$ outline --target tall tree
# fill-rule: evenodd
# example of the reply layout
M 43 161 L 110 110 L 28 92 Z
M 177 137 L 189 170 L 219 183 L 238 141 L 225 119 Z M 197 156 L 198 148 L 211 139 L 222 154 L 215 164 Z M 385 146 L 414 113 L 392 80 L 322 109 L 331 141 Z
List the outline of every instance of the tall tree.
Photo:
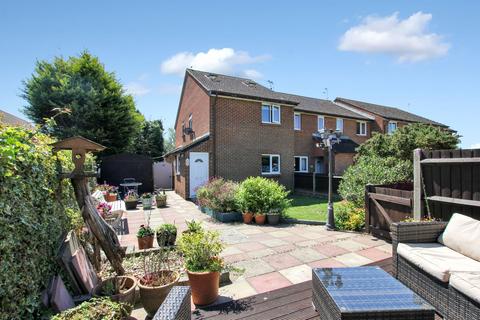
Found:
M 52 127 L 46 126 L 52 135 L 61 139 L 77 135 L 90 139 L 107 147 L 105 153 L 117 153 L 127 150 L 140 129 L 144 118 L 136 109 L 132 96 L 125 93 L 124 89 L 112 72 L 107 72 L 97 57 L 92 56 L 89 52 L 83 52 L 77 57 L 71 57 L 66 60 L 60 57 L 54 58 L 53 62 L 43 61 L 38 61 L 31 77 L 24 82 L 22 97 L 27 101 L 28 105 L 24 107 L 24 113 L 33 121 L 38 124 L 44 124 L 47 119 L 55 116 L 56 125 Z M 67 111 L 59 114 L 59 110 Z
M 164 153 L 164 140 L 163 136 L 164 132 L 163 125 L 161 120 L 154 120 L 152 121 L 146 121 L 144 122 L 140 131 L 136 138 L 134 140 L 134 144 L 132 147 L 133 152 L 150 156 L 150 157 L 155 158 L 161 157 Z
M 164 149 L 165 153 L 169 152 L 175 149 L 175 130 L 171 127 L 167 129 L 164 139 Z

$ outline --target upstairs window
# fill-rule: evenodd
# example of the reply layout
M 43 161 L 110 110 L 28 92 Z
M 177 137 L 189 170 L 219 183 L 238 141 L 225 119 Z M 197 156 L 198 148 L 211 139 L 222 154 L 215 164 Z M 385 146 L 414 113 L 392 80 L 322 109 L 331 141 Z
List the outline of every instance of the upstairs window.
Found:
M 360 136 L 366 136 L 367 134 L 367 123 L 363 121 L 358 121 L 357 123 L 356 134 Z
M 336 131 L 343 132 L 344 126 L 344 120 L 341 118 L 337 118 L 336 121 Z
M 264 154 L 261 158 L 261 173 L 264 174 L 280 174 L 280 155 Z
M 325 130 L 325 120 L 323 116 L 318 116 L 317 123 L 317 130 L 320 132 L 324 130 Z
M 295 161 L 295 165 L 294 170 L 296 172 L 308 172 L 308 157 L 306 156 L 296 156 L 294 157 Z
M 391 134 L 396 131 L 398 125 L 396 121 L 391 121 L 388 123 L 387 132 L 389 134 Z
M 294 130 L 301 130 L 301 114 L 299 113 L 295 113 L 294 116 Z
M 190 114 L 188 124 L 188 126 L 192 131 L 193 129 L 192 125 L 193 126 L 192 114 Z
M 264 105 L 266 104 L 262 105 L 262 123 L 279 124 L 280 124 L 280 107 L 276 105 Z

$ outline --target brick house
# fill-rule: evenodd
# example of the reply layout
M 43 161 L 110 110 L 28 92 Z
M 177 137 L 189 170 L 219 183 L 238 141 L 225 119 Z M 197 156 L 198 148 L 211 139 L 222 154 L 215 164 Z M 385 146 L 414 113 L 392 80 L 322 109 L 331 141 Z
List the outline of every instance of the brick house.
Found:
M 342 132 L 342 143 L 335 146 L 335 174 L 341 174 L 352 163 L 356 147 L 367 140 L 373 131 L 385 132 L 385 126 L 380 126 L 377 122 L 377 117 L 382 117 L 383 121 L 390 121 L 389 117 L 351 105 L 344 101 L 336 102 L 273 91 L 249 79 L 187 69 L 184 80 L 175 125 L 176 139 L 176 148 L 165 156 L 168 162 L 173 162 L 175 192 L 186 198 L 195 197 L 195 189 L 214 175 L 238 181 L 242 180 L 249 176 L 266 176 L 277 180 L 288 188 L 293 188 L 294 172 L 309 172 L 326 173 L 328 154 L 318 146 L 312 135 L 322 129 L 334 129 Z

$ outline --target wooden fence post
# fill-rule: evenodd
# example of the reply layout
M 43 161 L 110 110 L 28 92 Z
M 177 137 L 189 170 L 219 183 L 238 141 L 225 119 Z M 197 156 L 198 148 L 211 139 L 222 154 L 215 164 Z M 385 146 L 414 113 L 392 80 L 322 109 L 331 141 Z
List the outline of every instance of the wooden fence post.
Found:
M 369 193 L 371 192 L 372 186 L 369 184 L 367 184 L 365 188 L 365 229 L 367 233 L 370 233 L 370 208 Z
M 314 195 L 316 191 L 316 172 L 313 172 L 312 177 L 313 177 L 313 181 L 312 185 L 314 186 L 312 188 L 313 190 Z
M 422 195 L 423 185 L 421 161 L 422 159 L 422 149 L 415 149 L 413 153 L 413 159 L 414 181 L 413 204 L 413 216 L 415 220 L 421 220 L 423 214 Z

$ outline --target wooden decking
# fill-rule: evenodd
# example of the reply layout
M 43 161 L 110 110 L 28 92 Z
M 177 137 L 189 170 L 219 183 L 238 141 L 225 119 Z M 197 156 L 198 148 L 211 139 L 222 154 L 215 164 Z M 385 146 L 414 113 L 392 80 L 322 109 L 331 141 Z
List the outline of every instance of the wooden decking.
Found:
M 197 320 L 204 319 L 218 320 L 223 319 L 240 319 L 277 320 L 296 320 L 319 319 L 318 313 L 313 309 L 311 300 L 312 294 L 312 286 L 311 281 L 303 283 L 241 299 L 214 306 L 195 310 L 192 314 L 192 318 Z M 379 266 L 386 271 L 392 273 L 392 259 L 390 258 L 373 264 Z M 440 316 L 435 318 L 441 320 Z

